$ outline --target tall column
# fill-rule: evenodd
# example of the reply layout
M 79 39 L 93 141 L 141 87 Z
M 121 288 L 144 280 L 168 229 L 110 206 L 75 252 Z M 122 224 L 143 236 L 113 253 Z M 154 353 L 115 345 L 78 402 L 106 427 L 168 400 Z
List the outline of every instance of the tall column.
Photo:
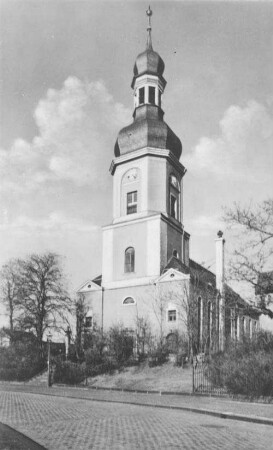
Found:
M 219 231 L 217 235 L 219 237 L 215 240 L 216 244 L 216 288 L 219 294 L 219 350 L 223 352 L 225 345 L 225 300 L 224 283 L 225 279 L 224 262 L 224 249 L 225 241 L 223 237 L 223 232 Z

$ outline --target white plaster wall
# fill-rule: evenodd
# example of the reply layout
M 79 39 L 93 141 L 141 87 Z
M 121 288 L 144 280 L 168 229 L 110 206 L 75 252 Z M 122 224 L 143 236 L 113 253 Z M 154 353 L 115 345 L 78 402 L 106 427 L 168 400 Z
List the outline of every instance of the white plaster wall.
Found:
M 167 171 L 166 173 L 167 162 L 164 158 L 160 158 L 149 156 L 148 159 L 148 178 L 147 176 L 148 184 L 147 182 L 148 200 L 147 209 L 150 211 L 156 211 L 161 212 L 167 214 L 167 203 L 166 198 L 168 195 L 166 185 L 166 181 Z
M 102 239 L 103 237 L 102 262 L 102 284 L 111 281 L 113 278 L 113 266 L 114 262 L 113 247 L 113 229 L 109 228 L 107 229 L 103 229 L 103 234 Z
M 147 270 L 146 275 L 149 276 L 156 276 L 160 275 L 160 235 L 161 229 L 160 224 L 161 220 L 159 215 L 156 219 L 150 219 L 147 223 L 146 246 L 147 246 L 146 261 Z
M 137 318 L 143 317 L 147 319 L 151 326 L 153 334 L 159 334 L 159 320 L 158 316 L 159 312 L 158 303 L 158 295 L 160 295 L 164 305 L 164 309 L 162 313 L 163 325 L 163 331 L 165 336 L 171 332 L 178 330 L 180 332 L 186 332 L 185 322 L 183 318 L 184 312 L 181 306 L 180 297 L 184 291 L 184 283 L 178 282 L 166 282 L 159 288 L 152 284 L 144 286 L 134 286 L 117 289 L 113 289 L 105 290 L 104 295 L 104 330 L 106 331 L 115 324 L 121 324 L 125 327 L 132 328 L 136 327 Z M 170 305 L 177 310 L 177 322 L 168 322 L 168 316 L 167 312 Z M 136 305 L 123 305 L 123 299 L 129 296 L 136 300 Z
M 87 310 L 92 310 L 93 314 L 92 316 L 93 320 L 93 324 L 94 323 L 99 327 L 103 326 L 102 325 L 102 290 L 98 291 L 96 290 L 97 291 L 92 291 L 84 293 L 85 304 L 87 308 Z

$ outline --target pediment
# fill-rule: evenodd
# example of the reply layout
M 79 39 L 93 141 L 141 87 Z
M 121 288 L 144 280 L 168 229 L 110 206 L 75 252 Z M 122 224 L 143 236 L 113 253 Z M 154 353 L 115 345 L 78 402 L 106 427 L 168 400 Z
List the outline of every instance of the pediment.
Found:
M 167 282 L 174 281 L 183 281 L 191 279 L 189 274 L 185 274 L 175 269 L 171 268 L 155 280 L 155 283 Z
M 84 293 L 92 291 L 101 291 L 102 287 L 97 284 L 93 281 L 91 280 L 87 280 L 77 291 L 77 293 Z

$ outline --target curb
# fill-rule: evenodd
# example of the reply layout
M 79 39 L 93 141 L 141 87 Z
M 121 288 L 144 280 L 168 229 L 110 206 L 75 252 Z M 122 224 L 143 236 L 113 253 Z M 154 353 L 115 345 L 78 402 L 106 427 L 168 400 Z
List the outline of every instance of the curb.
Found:
M 62 398 L 79 399 L 87 401 L 92 401 L 97 402 L 118 404 L 139 406 L 162 409 L 167 409 L 172 410 L 189 412 L 217 417 L 217 418 L 234 420 L 246 422 L 259 424 L 273 426 L 273 419 L 262 417 L 248 416 L 240 414 L 236 414 L 231 412 L 222 412 L 213 410 L 198 408 L 184 406 L 170 405 L 164 405 L 148 403 L 144 403 L 133 401 L 129 401 L 106 399 L 88 398 L 83 396 L 79 397 L 76 397 L 72 395 L 63 395 L 59 393 L 53 393 L 51 389 L 49 392 L 39 392 L 28 391 L 27 393 L 37 395 L 41 395 L 58 397 Z M 88 387 L 78 388 L 75 387 L 74 389 L 80 389 L 84 391 L 88 390 Z M 21 392 L 26 393 L 25 390 Z
M 186 391 L 169 391 L 141 389 L 118 388 L 114 387 L 105 387 L 85 385 L 66 384 L 58 383 L 54 383 L 51 387 L 56 387 L 65 388 L 67 387 L 71 389 L 80 389 L 89 390 L 102 391 L 125 392 L 135 394 L 137 393 L 142 394 L 149 394 L 153 395 L 154 394 L 162 396 L 166 395 L 171 396 L 183 396 L 196 397 L 198 396 L 214 398 L 229 398 L 228 394 L 224 394 L 220 395 L 207 393 L 197 392 L 194 393 Z
M 187 396 L 191 396 L 195 395 L 190 392 L 182 391 L 168 391 L 141 389 L 118 388 L 114 387 L 102 387 L 98 386 L 80 385 L 73 385 L 58 383 L 53 383 L 55 384 L 51 386 L 54 387 L 66 388 L 67 387 L 71 389 L 82 389 L 87 390 L 104 391 L 123 392 L 135 394 L 135 393 L 144 394 L 149 394 L 153 395 L 154 394 L 162 396 L 165 395 Z

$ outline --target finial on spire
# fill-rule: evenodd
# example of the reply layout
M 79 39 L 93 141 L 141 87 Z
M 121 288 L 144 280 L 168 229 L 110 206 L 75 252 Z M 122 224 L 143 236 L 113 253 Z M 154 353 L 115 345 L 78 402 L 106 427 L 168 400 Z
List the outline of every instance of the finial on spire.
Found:
M 152 51 L 152 47 L 151 30 L 152 30 L 151 25 L 151 21 L 152 11 L 149 4 L 149 7 L 147 11 L 146 12 L 147 18 L 148 16 L 148 25 L 147 29 L 148 33 L 147 40 L 147 49 L 151 49 Z

